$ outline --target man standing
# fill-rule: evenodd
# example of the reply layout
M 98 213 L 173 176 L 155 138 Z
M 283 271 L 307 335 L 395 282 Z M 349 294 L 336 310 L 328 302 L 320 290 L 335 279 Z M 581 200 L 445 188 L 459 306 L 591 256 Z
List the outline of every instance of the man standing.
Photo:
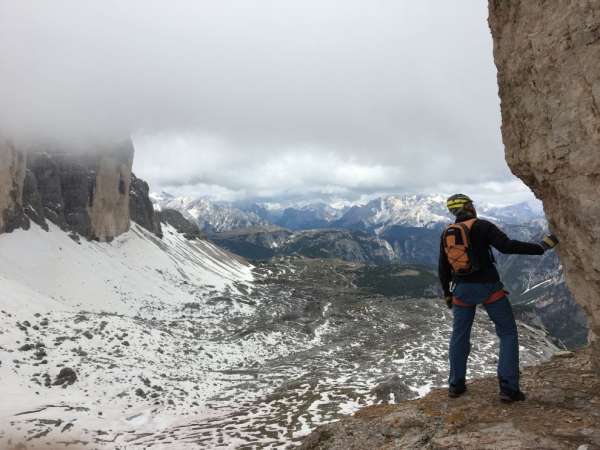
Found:
M 558 241 L 554 235 L 548 235 L 539 243 L 528 243 L 510 239 L 499 228 L 489 221 L 477 218 L 477 214 L 472 200 L 464 194 L 457 194 L 448 198 L 447 207 L 456 218 L 455 223 L 448 226 L 443 232 L 440 246 L 439 275 L 447 306 L 453 309 L 453 329 L 449 351 L 450 368 L 449 385 L 449 396 L 453 398 L 458 397 L 466 391 L 466 368 L 471 346 L 470 337 L 476 306 L 482 303 L 489 317 L 495 325 L 496 332 L 500 340 L 500 351 L 498 367 L 498 376 L 500 387 L 500 399 L 505 402 L 522 401 L 526 399 L 519 386 L 519 350 L 517 329 L 511 306 L 495 265 L 495 261 L 491 247 L 505 254 L 541 255 L 547 250 L 556 246 Z

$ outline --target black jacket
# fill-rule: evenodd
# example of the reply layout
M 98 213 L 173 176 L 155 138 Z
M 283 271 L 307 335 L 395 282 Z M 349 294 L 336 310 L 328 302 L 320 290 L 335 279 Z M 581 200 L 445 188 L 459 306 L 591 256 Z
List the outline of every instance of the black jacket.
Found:
M 484 219 L 478 219 L 473 225 L 470 234 L 470 239 L 474 257 L 478 261 L 480 269 L 474 273 L 464 276 L 453 276 L 444 248 L 443 233 L 440 244 L 439 269 L 439 277 L 445 297 L 450 295 L 450 281 L 472 283 L 492 283 L 501 281 L 493 257 L 491 247 L 495 248 L 502 253 L 509 254 L 542 255 L 545 250 L 540 244 L 523 242 L 511 239 L 494 224 Z M 456 223 L 467 220 L 472 217 L 457 218 Z

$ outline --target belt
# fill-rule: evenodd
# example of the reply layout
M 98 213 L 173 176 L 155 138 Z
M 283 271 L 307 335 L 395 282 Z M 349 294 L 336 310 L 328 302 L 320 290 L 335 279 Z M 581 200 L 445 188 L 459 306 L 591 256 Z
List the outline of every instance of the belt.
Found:
M 496 302 L 507 296 L 509 293 L 504 290 L 498 290 L 490 295 L 483 303 L 484 305 L 488 305 Z M 460 300 L 458 297 L 454 296 L 453 299 L 453 304 L 458 306 L 467 307 L 476 307 L 476 305 L 466 303 Z

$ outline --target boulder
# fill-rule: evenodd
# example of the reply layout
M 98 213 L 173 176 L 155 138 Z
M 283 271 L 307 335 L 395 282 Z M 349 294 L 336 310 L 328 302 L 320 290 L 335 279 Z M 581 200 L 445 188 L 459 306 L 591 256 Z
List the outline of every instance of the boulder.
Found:
M 76 372 L 72 369 L 68 367 L 62 368 L 52 384 L 54 386 L 62 386 L 63 388 L 73 384 L 77 381 L 77 376 Z

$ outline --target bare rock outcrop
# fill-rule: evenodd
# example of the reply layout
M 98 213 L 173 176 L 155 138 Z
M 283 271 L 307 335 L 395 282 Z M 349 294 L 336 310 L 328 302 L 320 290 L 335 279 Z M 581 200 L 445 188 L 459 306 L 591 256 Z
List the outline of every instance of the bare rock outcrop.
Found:
M 574 354 L 565 354 L 539 366 L 525 368 L 522 385 L 530 397 L 525 403 L 503 404 L 498 399 L 496 378 L 486 378 L 471 382 L 465 395 L 457 399 L 449 399 L 445 389 L 437 389 L 422 399 L 402 402 L 396 405 L 377 405 L 362 409 L 353 416 L 318 428 L 305 438 L 301 450 L 421 449 L 593 449 L 600 448 L 600 417 L 597 410 L 600 399 L 600 381 L 592 371 L 589 356 L 584 351 Z
M 161 219 L 158 211 L 154 211 L 154 206 L 149 196 L 149 188 L 148 183 L 132 174 L 131 177 L 129 199 L 130 197 L 130 208 L 129 206 L 131 220 L 135 222 L 141 226 L 159 237 L 162 237 Z
M 95 169 L 95 182 L 92 190 L 88 209 L 91 223 L 91 231 L 93 238 L 106 241 L 129 230 L 130 224 L 130 204 L 129 199 L 134 149 L 129 140 L 125 145 L 110 152 L 102 152 L 98 158 Z
M 174 227 L 179 232 L 183 234 L 185 238 L 190 240 L 199 239 L 204 237 L 197 224 L 186 218 L 184 216 L 181 212 L 173 209 L 166 208 L 160 211 L 159 216 L 161 222 Z
M 26 154 L 16 150 L 10 143 L 0 141 L 0 233 L 4 232 L 8 232 L 20 227 L 27 227 L 28 223 L 22 213 L 22 196 L 26 170 Z
M 526 183 L 543 202 L 550 227 L 563 242 L 558 251 L 563 262 L 568 284 L 576 299 L 588 314 L 591 340 L 597 367 L 600 368 L 600 66 L 600 9 L 596 0 L 515 1 L 489 0 L 489 23 L 494 41 L 494 57 L 497 68 L 502 115 L 502 135 L 506 150 L 506 159 L 512 171 Z

